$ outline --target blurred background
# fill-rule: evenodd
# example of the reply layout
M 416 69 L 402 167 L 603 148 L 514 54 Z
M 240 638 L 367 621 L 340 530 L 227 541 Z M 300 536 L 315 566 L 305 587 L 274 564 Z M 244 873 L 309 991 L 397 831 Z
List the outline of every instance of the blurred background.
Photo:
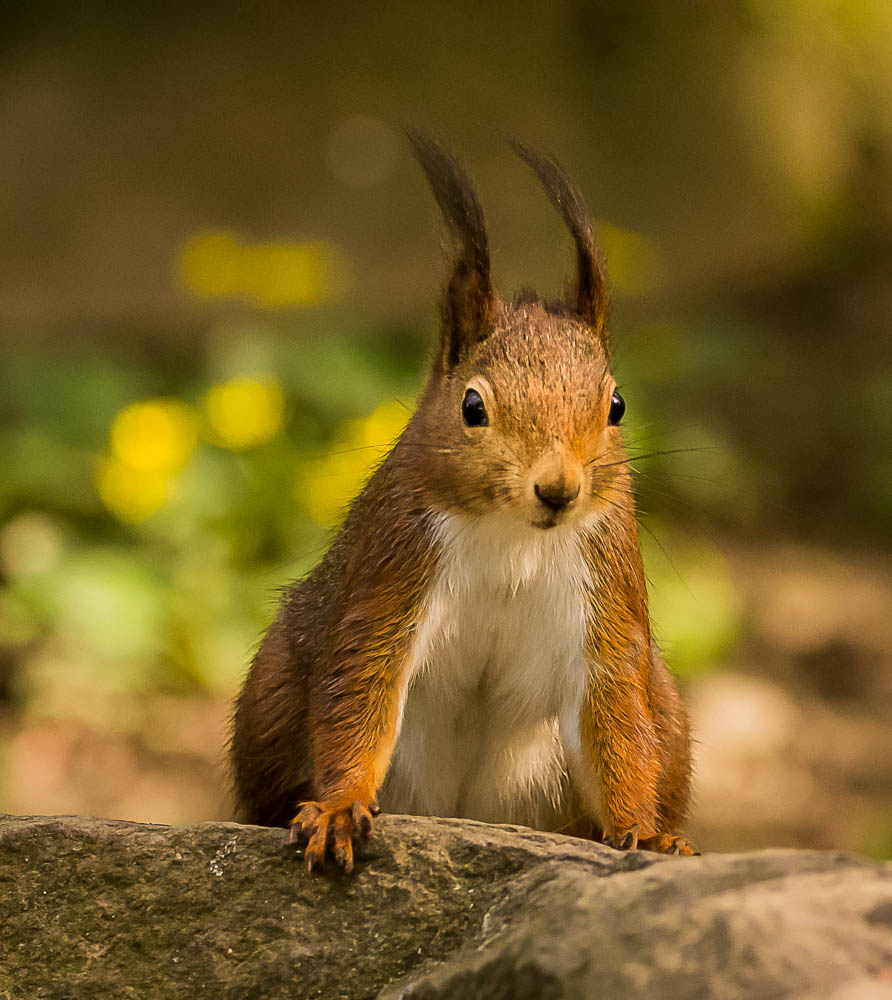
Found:
M 557 154 L 585 192 L 608 256 L 616 298 L 612 322 L 617 376 L 628 405 L 627 436 L 635 451 L 644 548 L 656 628 L 688 698 L 698 739 L 698 796 L 691 832 L 704 851 L 782 845 L 843 848 L 892 857 L 892 107 L 892 7 L 887 0 L 736 0 L 720 5 L 684 0 L 556 0 L 552 3 L 268 3 L 245 5 L 36 1 L 4 5 L 0 69 L 0 810 L 21 813 L 86 813 L 175 824 L 230 816 L 224 750 L 231 704 L 281 587 L 319 559 L 347 502 L 406 422 L 436 336 L 436 303 L 444 271 L 441 222 L 399 124 L 421 124 L 453 146 L 472 172 L 488 214 L 496 282 L 506 294 L 525 284 L 554 295 L 572 270 L 570 238 L 504 137 L 515 135 Z

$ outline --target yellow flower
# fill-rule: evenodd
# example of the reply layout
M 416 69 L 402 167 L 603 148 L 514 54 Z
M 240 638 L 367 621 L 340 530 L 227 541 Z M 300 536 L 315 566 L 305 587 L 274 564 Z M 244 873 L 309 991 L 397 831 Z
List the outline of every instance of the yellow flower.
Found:
M 241 265 L 241 248 L 234 234 L 224 231 L 197 234 L 185 244 L 181 252 L 179 261 L 181 278 L 188 289 L 197 296 L 203 298 L 216 298 L 236 295 L 242 290 Z
M 141 523 L 161 508 L 168 496 L 170 477 L 169 470 L 161 468 L 136 468 L 115 457 L 103 457 L 99 462 L 96 474 L 96 488 L 100 498 L 108 510 L 120 520 L 130 523 Z
M 175 399 L 162 398 L 130 404 L 115 417 L 110 432 L 110 449 L 97 463 L 95 478 L 97 492 L 104 505 L 121 520 L 131 523 L 142 522 L 157 511 L 167 499 L 172 476 L 188 462 L 197 444 L 196 416 L 192 408 Z
M 277 435 L 283 426 L 285 402 L 284 394 L 279 384 L 273 378 L 256 378 L 240 377 L 213 387 L 206 396 L 204 406 L 208 422 L 219 442 L 229 449 L 240 450 L 265 444 Z
M 375 466 L 382 460 L 407 424 L 410 414 L 404 405 L 394 401 L 380 405 L 366 418 L 348 421 L 342 424 L 327 455 L 309 463 L 301 470 L 295 481 L 294 491 L 296 499 L 303 504 L 312 518 L 326 527 L 336 527 L 342 519 L 350 502 L 362 488 Z
M 180 253 L 178 264 L 182 283 L 195 295 L 202 298 L 222 298 L 241 297 L 263 308 L 274 309 L 314 305 L 334 298 L 345 280 L 347 269 L 342 253 L 333 245 L 324 241 L 244 243 L 233 233 L 226 231 L 212 231 L 197 234 L 185 243 Z
M 115 417 L 110 434 L 112 454 L 123 463 L 133 468 L 174 470 L 182 467 L 191 456 L 197 443 L 196 420 L 192 408 L 175 399 L 157 399 L 135 403 L 125 408 Z

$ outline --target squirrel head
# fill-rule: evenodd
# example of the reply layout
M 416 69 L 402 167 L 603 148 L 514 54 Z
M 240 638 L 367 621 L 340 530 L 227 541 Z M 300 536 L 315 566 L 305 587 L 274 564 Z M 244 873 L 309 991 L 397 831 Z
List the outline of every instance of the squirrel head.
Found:
M 554 159 L 515 142 L 514 150 L 533 170 L 574 236 L 578 268 L 570 300 L 546 304 L 527 292 L 510 303 L 502 301 L 491 284 L 488 242 L 482 208 L 469 178 L 452 155 L 414 129 L 407 133 L 457 247 L 442 302 L 440 343 L 432 375 L 404 438 L 418 475 L 415 485 L 428 505 L 439 511 L 478 516 L 499 510 L 536 530 L 589 523 L 612 508 L 632 506 L 619 423 L 625 409 L 610 370 L 606 323 L 608 300 L 606 274 L 583 197 Z

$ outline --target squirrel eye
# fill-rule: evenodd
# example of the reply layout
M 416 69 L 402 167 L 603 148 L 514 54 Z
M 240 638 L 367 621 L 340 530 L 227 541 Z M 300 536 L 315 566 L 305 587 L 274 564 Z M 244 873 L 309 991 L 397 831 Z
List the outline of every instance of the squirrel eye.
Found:
M 465 424 L 470 427 L 484 426 L 489 424 L 487 412 L 482 398 L 476 390 L 470 388 L 466 391 L 461 408 L 462 416 Z
M 625 402 L 619 392 L 614 391 L 612 396 L 608 420 L 609 425 L 618 425 L 621 421 L 625 412 L 626 407 Z

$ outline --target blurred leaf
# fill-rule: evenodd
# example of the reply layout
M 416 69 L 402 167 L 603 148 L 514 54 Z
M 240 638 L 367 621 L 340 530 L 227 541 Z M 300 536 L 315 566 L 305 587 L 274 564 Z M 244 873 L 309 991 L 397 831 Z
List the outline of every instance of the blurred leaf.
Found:
M 8 591 L 0 590 L 0 646 L 22 646 L 36 638 L 40 632 L 40 620 L 26 601 Z
M 715 546 L 704 543 L 680 543 L 677 538 L 656 541 L 655 536 L 645 532 L 640 539 L 648 581 L 649 600 L 655 635 L 662 646 L 672 669 L 682 675 L 704 672 L 718 666 L 739 636 L 742 625 L 743 602 L 734 585 L 724 558 Z
M 146 661 L 146 670 L 162 648 L 164 623 L 164 591 L 159 580 L 137 560 L 121 551 L 107 548 L 94 548 L 73 552 L 63 560 L 56 569 L 42 577 L 31 578 L 23 589 L 43 610 L 55 631 L 101 661 Z
M 4 355 L 3 374 L 0 378 L 0 397 L 13 418 L 12 426 L 30 430 L 40 429 L 60 442 L 84 449 L 101 448 L 114 415 L 132 400 L 152 393 L 160 375 L 144 364 L 126 366 L 95 354 L 70 353 L 65 355 L 20 349 Z
M 20 430 L 7 430 L 0 433 L 0 448 L 3 454 L 4 474 L 0 479 L 0 517 L 8 515 L 23 507 L 74 512 L 94 517 L 101 508 L 93 487 L 93 469 L 95 458 L 92 452 L 74 446 L 38 427 L 27 427 Z
M 390 342 L 385 338 L 345 337 L 306 339 L 292 346 L 281 360 L 280 374 L 296 394 L 297 404 L 332 427 L 343 419 L 363 417 L 384 400 L 396 398 L 408 403 L 414 398 L 419 386 L 421 351 L 417 343 L 407 351 L 407 342 L 401 338 Z

